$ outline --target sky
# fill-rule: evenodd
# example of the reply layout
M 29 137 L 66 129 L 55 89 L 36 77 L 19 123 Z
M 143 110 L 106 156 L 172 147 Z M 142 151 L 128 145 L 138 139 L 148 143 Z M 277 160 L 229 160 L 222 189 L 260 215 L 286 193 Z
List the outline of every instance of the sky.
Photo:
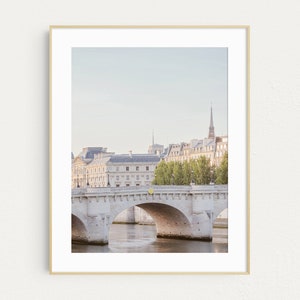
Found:
M 172 143 L 188 142 L 193 139 L 201 139 L 207 137 L 210 119 L 210 109 L 212 105 L 215 131 L 215 135 L 227 135 L 227 48 L 72 48 L 72 151 L 76 157 L 84 147 L 107 147 L 109 151 L 117 153 L 147 153 L 154 131 L 154 142 L 166 146 Z

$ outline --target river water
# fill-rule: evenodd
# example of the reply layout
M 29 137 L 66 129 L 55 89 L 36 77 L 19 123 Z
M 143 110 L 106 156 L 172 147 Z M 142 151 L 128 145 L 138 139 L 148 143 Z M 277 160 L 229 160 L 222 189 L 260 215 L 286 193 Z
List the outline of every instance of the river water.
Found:
M 228 243 L 218 243 L 199 241 L 156 238 L 156 225 L 117 224 L 112 224 L 109 236 L 109 244 L 104 246 L 75 244 L 72 244 L 72 252 L 75 253 L 228 253 Z

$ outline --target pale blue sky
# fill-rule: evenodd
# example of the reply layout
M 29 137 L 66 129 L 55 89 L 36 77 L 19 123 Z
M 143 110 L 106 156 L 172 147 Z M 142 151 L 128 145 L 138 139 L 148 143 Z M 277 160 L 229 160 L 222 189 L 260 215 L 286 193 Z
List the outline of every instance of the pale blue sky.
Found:
M 120 153 L 127 153 L 131 150 L 135 153 L 146 153 L 152 141 L 152 130 L 154 130 L 155 142 L 166 146 L 171 143 L 188 142 L 194 138 L 201 139 L 208 136 L 208 132 L 211 102 L 213 107 L 215 132 L 218 136 L 227 134 L 227 48 L 72 48 L 72 150 L 76 156 L 84 146 L 98 146 L 107 147 L 109 151 Z

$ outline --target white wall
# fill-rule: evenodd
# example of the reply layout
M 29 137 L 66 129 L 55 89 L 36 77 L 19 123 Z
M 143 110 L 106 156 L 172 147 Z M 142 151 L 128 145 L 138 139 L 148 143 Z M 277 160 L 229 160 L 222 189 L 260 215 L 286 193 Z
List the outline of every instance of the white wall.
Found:
M 2 1 L 0 13 L 1 49 L 0 53 L 1 103 L 0 117 L 1 143 L 1 192 L 0 211 L 1 233 L 0 262 L 0 299 L 207 299 L 300 299 L 299 218 L 300 205 L 299 186 L 300 170 L 299 166 L 300 90 L 300 44 L 299 40 L 300 14 L 300 5 L 298 0 L 275 1 L 265 0 L 217 0 L 213 1 L 193 0 L 158 0 L 146 1 L 136 0 L 118 1 L 88 0 L 84 1 L 58 0 L 47 1 L 30 0 L 26 1 Z M 251 24 L 251 272 L 250 276 L 68 276 L 48 276 L 48 24 L 222 24 Z

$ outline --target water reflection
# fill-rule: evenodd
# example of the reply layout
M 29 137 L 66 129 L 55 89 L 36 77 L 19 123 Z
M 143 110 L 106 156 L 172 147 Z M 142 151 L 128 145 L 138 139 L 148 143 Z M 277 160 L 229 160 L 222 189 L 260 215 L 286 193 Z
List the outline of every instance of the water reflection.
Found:
M 109 244 L 104 246 L 72 244 L 72 252 L 77 253 L 228 253 L 228 245 L 226 244 L 207 242 L 187 240 L 178 240 L 172 239 L 156 238 L 156 229 L 155 225 L 145 225 L 123 224 L 113 224 L 110 229 Z

